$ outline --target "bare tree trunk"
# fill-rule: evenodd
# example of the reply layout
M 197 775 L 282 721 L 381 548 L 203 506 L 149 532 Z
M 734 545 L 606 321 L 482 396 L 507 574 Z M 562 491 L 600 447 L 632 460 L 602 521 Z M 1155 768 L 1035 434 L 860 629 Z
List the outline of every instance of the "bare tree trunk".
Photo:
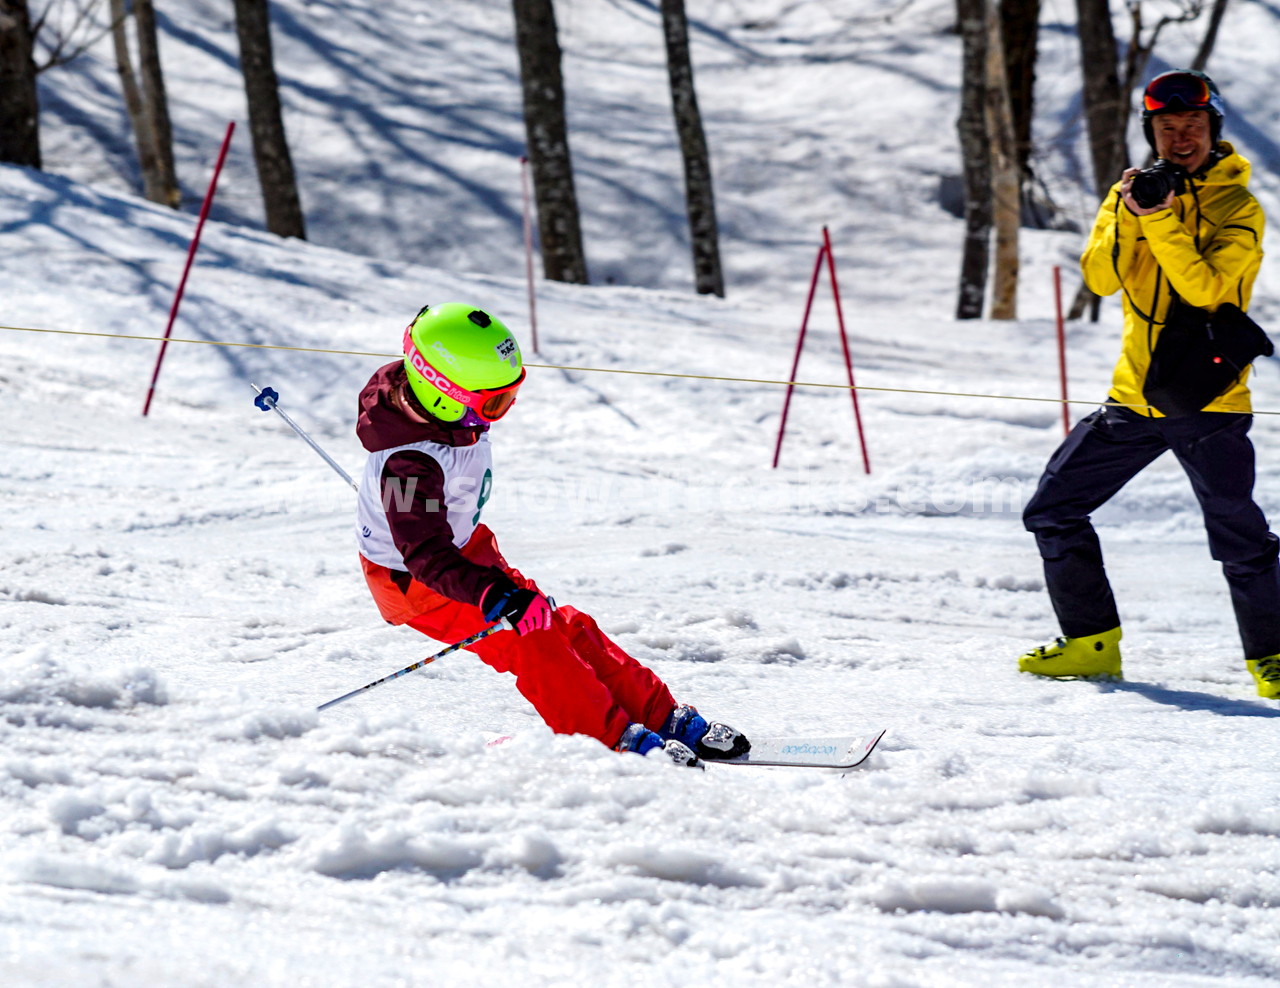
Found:
M 1082 282 L 1078 289 L 1067 314 L 1066 319 L 1070 321 L 1078 320 L 1083 317 L 1086 309 L 1090 309 L 1092 322 L 1097 322 L 1099 316 L 1101 297 L 1096 295 Z
M 1128 151 L 1123 137 L 1127 120 L 1127 103 L 1122 94 L 1119 73 L 1116 42 L 1108 0 L 1077 0 L 1078 30 L 1081 52 L 1084 109 L 1089 139 L 1096 192 L 1101 196 L 1120 176 L 1128 160 Z
M 143 183 L 143 195 L 151 201 L 164 201 L 156 198 L 157 157 L 155 139 L 151 129 L 152 121 L 146 111 L 132 60 L 127 29 L 129 15 L 124 0 L 110 0 L 111 30 L 117 69 L 121 82 L 124 101 L 133 131 Z
M 1124 137 L 1127 121 L 1127 101 L 1122 96 L 1119 74 L 1116 42 L 1108 0 L 1076 0 L 1083 84 L 1083 98 L 1095 187 L 1101 197 L 1119 177 L 1128 161 L 1128 151 Z M 1082 284 L 1072 304 L 1068 318 L 1078 320 L 1092 303 L 1096 320 L 1097 297 Z
M 981 318 L 985 297 L 992 212 L 990 148 L 985 125 L 987 53 L 987 0 L 957 0 L 957 12 L 963 47 L 961 106 L 958 127 L 963 165 L 966 228 L 956 315 L 958 319 Z
M 27 0 L 0 0 L 0 161 L 40 169 L 42 164 L 39 137 L 39 113 L 34 56 L 34 40 Z
M 1020 177 L 1000 22 L 997 11 L 987 4 L 987 76 L 986 121 L 991 150 L 992 179 L 991 188 L 996 235 L 994 280 L 990 315 L 992 319 L 1012 320 L 1017 318 L 1017 295 L 1019 268 L 1019 249 L 1018 238 L 1021 215 Z
M 1032 176 L 1030 162 L 1032 147 L 1032 127 L 1037 55 L 1039 19 L 1041 0 L 1000 0 L 1001 33 L 1006 69 L 1018 168 L 1023 182 L 1028 182 Z
M 111 30 L 117 68 L 127 111 L 135 138 L 143 184 L 143 195 L 150 201 L 176 208 L 180 205 L 180 194 L 175 173 L 167 101 L 159 59 L 154 12 L 151 0 L 135 0 L 134 16 L 142 76 L 141 85 L 134 69 L 128 38 L 126 0 L 110 0 Z
M 719 250 L 712 175 L 707 144 L 696 98 L 684 0 L 662 0 L 661 5 L 674 116 L 683 156 L 687 206 L 696 290 L 699 294 L 712 294 L 723 297 L 725 293 Z
M 153 176 L 146 176 L 151 187 L 146 194 L 147 199 L 178 209 L 181 199 L 174 162 L 172 133 L 167 98 L 159 54 L 158 38 L 153 0 L 134 0 L 134 16 L 138 39 L 139 67 L 141 78 L 142 107 L 154 145 L 155 171 Z
M 1191 68 L 1198 71 L 1204 71 L 1215 46 L 1218 32 L 1229 0 L 1215 0 L 1210 16 L 1209 24 L 1204 38 L 1199 49 L 1192 62 Z
M 565 118 L 561 55 L 552 0 L 513 0 L 517 47 L 520 63 L 527 146 L 534 188 L 545 278 L 586 285 L 588 277 Z
M 270 29 L 268 0 L 234 0 L 241 68 L 245 84 L 254 154 L 264 201 L 267 230 L 280 236 L 305 239 L 304 219 L 282 117 L 277 75 L 274 66 Z

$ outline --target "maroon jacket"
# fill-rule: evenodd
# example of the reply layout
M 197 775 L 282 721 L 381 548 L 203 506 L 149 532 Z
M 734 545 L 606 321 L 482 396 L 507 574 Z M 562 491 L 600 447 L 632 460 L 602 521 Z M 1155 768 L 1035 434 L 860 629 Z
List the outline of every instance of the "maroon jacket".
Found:
M 406 480 L 417 478 L 411 503 L 404 511 L 391 499 L 386 500 L 388 525 L 410 575 L 441 595 L 457 601 L 478 605 L 484 592 L 496 584 L 501 593 L 516 586 L 500 569 L 474 564 L 453 544 L 453 533 L 443 507 L 445 503 L 444 474 L 439 464 L 431 457 L 415 451 L 404 451 L 388 457 L 380 477 L 383 485 L 391 478 L 402 491 Z M 488 427 L 458 428 L 437 420 L 422 424 L 409 418 L 395 404 L 390 393 L 405 381 L 404 365 L 398 361 L 382 366 L 371 378 L 360 395 L 356 432 L 363 446 L 370 452 L 426 441 L 448 446 L 468 446 L 476 443 Z

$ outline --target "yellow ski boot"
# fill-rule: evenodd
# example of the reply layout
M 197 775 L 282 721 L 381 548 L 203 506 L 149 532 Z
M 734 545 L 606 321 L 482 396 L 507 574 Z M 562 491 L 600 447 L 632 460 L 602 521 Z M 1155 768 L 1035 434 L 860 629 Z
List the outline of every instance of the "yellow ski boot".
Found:
M 1253 660 L 1246 660 L 1246 667 L 1253 677 L 1260 697 L 1272 699 L 1280 699 L 1280 654 Z
M 1076 678 L 1102 676 L 1122 679 L 1119 643 L 1122 637 L 1121 628 L 1117 627 L 1101 634 L 1074 638 L 1060 637 L 1050 645 L 1040 646 L 1019 657 L 1018 666 L 1020 671 L 1053 678 Z M 1280 662 L 1279 658 L 1271 661 L 1276 663 L 1276 675 L 1280 678 Z M 1273 688 L 1280 690 L 1280 679 L 1276 678 Z

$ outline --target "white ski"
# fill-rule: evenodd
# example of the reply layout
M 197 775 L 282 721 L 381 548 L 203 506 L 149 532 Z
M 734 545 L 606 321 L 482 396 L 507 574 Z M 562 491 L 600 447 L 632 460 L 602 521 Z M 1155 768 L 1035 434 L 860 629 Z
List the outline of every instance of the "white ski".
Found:
M 868 758 L 886 732 L 882 730 L 869 736 L 791 737 L 753 738 L 751 751 L 735 759 L 723 760 L 699 759 L 698 766 L 741 766 L 814 768 L 846 770 L 859 766 Z M 484 732 L 485 747 L 502 746 L 515 740 L 515 735 Z
M 885 733 L 882 729 L 877 733 L 862 737 L 797 737 L 751 738 L 751 751 L 737 758 L 728 760 L 701 759 L 701 764 L 715 766 L 723 765 L 849 769 L 856 767 L 867 759 Z

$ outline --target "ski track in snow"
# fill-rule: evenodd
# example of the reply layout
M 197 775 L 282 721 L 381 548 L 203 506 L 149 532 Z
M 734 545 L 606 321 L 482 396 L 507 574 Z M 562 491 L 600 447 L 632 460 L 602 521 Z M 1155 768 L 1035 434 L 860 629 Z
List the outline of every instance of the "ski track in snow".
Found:
M 249 380 L 278 388 L 282 402 L 349 471 L 362 461 L 351 427 L 355 397 L 377 358 L 174 345 L 151 418 L 138 417 L 154 347 L 138 342 L 0 332 L 0 983 L 7 985 L 393 985 L 1128 986 L 1268 985 L 1280 977 L 1279 707 L 1254 697 L 1190 487 L 1172 462 L 1158 462 L 1097 515 L 1125 624 L 1125 683 L 1044 683 L 1016 673 L 1015 655 L 1055 632 L 1033 544 L 1018 516 L 1062 430 L 1055 404 L 863 392 L 874 474 L 864 478 L 846 393 L 798 390 L 780 471 L 766 470 L 782 392 L 761 385 L 532 371 L 515 412 L 495 430 L 497 484 L 485 516 L 510 560 L 563 602 L 583 608 L 689 701 L 755 735 L 889 732 L 865 768 L 849 773 L 773 770 L 689 772 L 548 733 L 508 680 L 461 653 L 320 715 L 315 705 L 420 659 L 437 645 L 381 622 L 358 573 L 351 492 L 274 417 L 253 409 Z M 727 302 L 686 295 L 677 170 L 649 157 L 670 142 L 668 109 L 633 99 L 632 82 L 662 68 L 631 43 L 649 8 L 563 6 L 570 72 L 595 81 L 575 94 L 593 270 L 648 288 L 539 286 L 544 363 L 784 378 L 819 224 L 838 214 L 849 331 L 861 385 L 1048 396 L 1056 392 L 1048 271 L 1079 252 L 1079 234 L 1024 231 L 1023 322 L 955 324 L 949 318 L 961 227 L 932 201 L 935 179 L 955 168 L 953 93 L 957 48 L 946 3 L 881 3 L 865 23 L 812 3 L 781 11 L 753 2 L 712 5 L 693 32 L 733 271 Z M 175 336 L 388 352 L 423 299 L 473 298 L 523 326 L 517 217 L 494 163 L 520 147 L 505 5 L 449 5 L 458 79 L 426 58 L 431 84 L 472 93 L 454 112 L 483 127 L 451 170 L 474 184 L 421 177 L 422 156 L 385 150 L 402 127 L 432 130 L 442 109 L 377 103 L 404 80 L 403 37 L 439 46 L 437 13 L 282 2 L 282 51 L 318 53 L 286 87 L 319 246 L 211 223 Z M 6 325 L 157 335 L 192 220 L 119 194 L 121 161 L 79 153 L 110 53 L 101 48 L 56 91 L 52 175 L 0 168 L 0 229 Z M 204 168 L 199 133 L 238 104 L 230 70 L 199 61 L 226 45 L 226 12 L 191 2 L 164 29 L 189 50 L 173 92 L 210 80 L 206 102 L 177 101 L 180 158 Z M 1225 87 L 1255 135 L 1275 130 L 1274 71 L 1245 39 L 1275 33 L 1263 4 L 1229 11 L 1218 48 L 1240 53 Z M 1101 322 L 1069 328 L 1073 393 L 1102 398 L 1116 350 L 1118 313 L 1109 305 Z M 1075 40 L 1045 35 L 1038 129 L 1069 128 Z M 800 377 L 840 380 L 833 310 L 821 294 Z M 1280 450 L 1274 419 L 1258 419 L 1259 499 L 1276 516 Z M 858 111 L 823 96 L 852 82 L 895 95 Z M 421 234 L 366 222 L 381 197 L 424 224 Z M 233 166 L 222 218 L 257 214 Z M 1280 409 L 1272 361 L 1259 371 L 1258 405 Z M 612 159 L 636 166 L 626 193 L 609 198 Z M 1254 306 L 1280 312 L 1268 261 Z M 1270 205 L 1277 176 L 1261 169 L 1254 180 Z M 515 742 L 487 749 L 484 731 L 515 732 Z M 323 102 L 346 72 L 345 101 Z M 1169 42 L 1194 51 L 1194 31 Z M 1091 195 L 1071 206 L 1087 222 Z

